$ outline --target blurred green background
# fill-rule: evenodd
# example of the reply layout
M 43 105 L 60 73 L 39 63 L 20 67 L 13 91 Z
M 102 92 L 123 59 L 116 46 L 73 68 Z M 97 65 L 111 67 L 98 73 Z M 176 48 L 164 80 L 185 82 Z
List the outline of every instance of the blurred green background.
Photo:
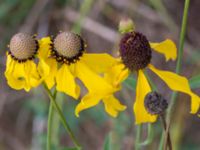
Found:
M 158 42 L 170 37 L 178 44 L 182 16 L 183 10 L 184 0 L 82 0 L 0 0 L 0 150 L 44 150 L 46 145 L 47 121 L 49 100 L 42 88 L 35 89 L 28 93 L 21 91 L 16 91 L 7 86 L 6 80 L 4 76 L 7 46 L 12 35 L 18 32 L 24 32 L 32 34 L 38 33 L 38 38 L 49 35 L 56 35 L 59 31 L 72 30 L 77 33 L 80 33 L 87 42 L 88 46 L 87 51 L 93 53 L 101 53 L 106 52 L 118 57 L 118 44 L 120 37 L 118 30 L 118 24 L 120 20 L 125 17 L 129 17 L 133 19 L 135 23 L 136 29 L 146 35 L 151 42 Z M 79 118 L 75 118 L 74 109 L 78 102 L 61 93 L 58 94 L 58 100 L 68 121 L 84 150 L 101 150 L 110 144 L 112 150 L 134 150 L 135 134 L 134 118 L 132 108 L 134 100 L 135 82 L 134 77 L 130 77 L 123 83 L 123 89 L 115 95 L 125 104 L 129 107 L 115 119 L 108 116 L 104 111 L 104 107 L 101 103 L 96 107 L 82 112 Z M 171 131 L 172 140 L 177 150 L 200 150 L 200 118 L 189 114 L 190 106 L 189 97 L 179 93 L 178 102 L 173 117 Z M 200 93 L 200 38 L 200 20 L 199 18 L 200 0 L 192 0 L 190 6 L 185 47 L 181 74 L 191 79 L 190 83 L 195 92 Z M 72 143 L 59 121 L 56 115 L 53 122 L 53 134 L 52 147 L 56 150 L 64 150 L 66 146 L 72 146 Z M 153 58 L 152 62 L 157 68 L 175 71 L 175 62 L 170 62 L 166 63 L 164 57 L 153 52 Z M 159 121 L 153 124 L 153 129 L 154 135 L 152 144 L 143 147 L 142 149 L 154 150 L 157 149 L 161 134 L 162 129 Z M 150 74 L 157 87 L 166 99 L 170 99 L 171 92 L 164 83 L 155 76 Z M 142 139 L 145 140 L 146 136 L 147 125 L 143 125 L 143 134 Z

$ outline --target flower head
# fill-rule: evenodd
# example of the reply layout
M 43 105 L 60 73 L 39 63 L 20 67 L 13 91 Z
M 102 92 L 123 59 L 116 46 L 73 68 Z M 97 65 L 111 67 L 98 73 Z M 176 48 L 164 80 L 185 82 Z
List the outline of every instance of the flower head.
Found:
M 81 36 L 71 32 L 60 32 L 53 40 L 49 37 L 42 38 L 39 42 L 40 44 L 39 55 L 40 59 L 45 61 L 50 67 L 50 73 L 45 79 L 48 88 L 52 88 L 55 84 L 57 90 L 65 93 L 71 96 L 75 99 L 78 99 L 80 95 L 80 88 L 76 81 L 77 78 L 83 82 L 88 91 L 88 93 L 82 98 L 80 103 L 76 106 L 76 116 L 78 116 L 81 111 L 96 105 L 100 102 L 103 98 L 106 104 L 105 107 L 107 112 L 112 115 L 116 116 L 118 112 L 125 109 L 125 106 L 119 103 L 117 99 L 112 96 L 112 93 L 117 90 L 108 82 L 101 76 L 102 73 L 107 72 L 110 67 L 117 62 L 114 58 L 107 54 L 92 54 L 86 53 L 85 46 L 86 45 Z M 46 68 L 39 67 L 44 70 Z M 115 105 L 109 105 L 113 103 Z
M 150 43 L 144 35 L 135 31 L 133 32 L 129 32 L 124 34 L 120 42 L 120 47 L 121 63 L 125 65 L 118 74 L 119 75 L 127 69 L 131 72 L 136 71 L 138 75 L 136 91 L 136 97 L 133 108 L 136 120 L 136 124 L 144 123 L 149 122 L 155 122 L 157 117 L 157 113 L 152 113 L 151 109 L 159 112 L 160 108 L 156 107 L 161 103 L 156 103 L 155 107 L 149 107 L 148 112 L 145 107 L 150 104 L 155 100 L 153 99 L 145 103 L 145 98 L 147 94 L 151 92 L 151 88 L 145 75 L 143 70 L 148 68 L 156 74 L 167 84 L 170 89 L 188 94 L 191 98 L 191 113 L 195 113 L 199 110 L 200 98 L 195 94 L 191 90 L 188 81 L 185 77 L 176 74 L 172 72 L 167 71 L 163 71 L 155 68 L 151 63 L 150 65 L 151 59 L 151 50 L 154 50 L 160 53 L 165 55 L 166 61 L 171 60 L 169 59 L 175 60 L 177 55 L 177 50 L 175 45 L 172 41 L 168 39 L 160 43 Z M 122 80 L 117 80 L 113 81 L 118 87 Z M 110 76 L 115 74 L 118 72 L 114 72 Z
M 8 53 L 7 54 L 7 59 L 5 75 L 9 86 L 17 90 L 24 89 L 28 91 L 33 87 L 34 87 L 38 86 L 41 81 L 40 75 L 39 75 L 37 70 L 36 65 L 34 62 L 35 54 L 37 53 L 38 49 L 38 43 L 36 39 L 27 34 L 23 33 L 17 33 L 11 38 L 10 45 L 10 49 Z
M 120 42 L 120 52 L 121 58 L 123 62 L 128 69 L 132 71 L 135 70 L 143 69 L 144 68 L 150 63 L 151 59 L 151 48 L 149 43 L 146 37 L 142 34 L 138 32 L 128 32 L 130 33 L 126 33 L 122 38 Z
M 13 59 L 14 59 L 19 62 L 25 62 L 25 61 L 33 59 L 35 55 L 37 52 L 38 48 L 38 44 L 37 40 L 34 39 L 34 38 L 27 34 L 22 33 L 18 33 L 16 34 L 11 38 L 10 45 L 10 49 L 9 53 Z
M 65 63 L 68 64 L 76 62 L 83 54 L 85 47 L 83 39 L 78 35 L 71 32 L 62 32 L 57 35 L 53 42 L 53 48 L 51 52 L 52 56 L 59 62 Z

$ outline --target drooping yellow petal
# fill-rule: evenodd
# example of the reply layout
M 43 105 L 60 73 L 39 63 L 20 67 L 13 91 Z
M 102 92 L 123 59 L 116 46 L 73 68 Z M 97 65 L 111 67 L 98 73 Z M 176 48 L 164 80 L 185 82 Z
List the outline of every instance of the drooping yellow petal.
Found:
M 31 87 L 36 87 L 42 82 L 37 70 L 36 65 L 33 61 L 27 61 L 24 65 L 25 72 L 27 76 L 27 79 L 28 85 L 29 83 Z
M 29 91 L 31 87 L 31 85 L 27 83 L 27 76 L 25 72 L 25 67 L 24 63 L 19 63 L 11 58 L 12 57 L 8 55 L 7 60 L 6 67 L 5 76 L 7 80 L 8 85 L 12 88 L 17 90 L 26 89 L 24 90 Z
M 116 88 L 118 88 L 116 89 L 120 88 L 120 83 L 122 82 L 128 77 L 129 73 L 128 69 L 125 69 L 125 68 L 124 64 L 120 63 L 119 63 L 115 65 L 110 68 L 108 72 L 105 73 L 105 80 L 107 81 Z
M 40 78 L 40 77 L 37 70 L 36 65 L 32 60 L 27 60 L 26 62 L 20 63 L 19 62 L 12 59 L 10 55 L 8 55 L 7 58 L 6 68 L 5 75 L 7 79 L 9 86 L 17 90 L 24 89 L 27 91 L 29 91 L 32 87 L 36 87 L 41 83 Z
M 123 105 L 112 95 L 110 95 L 105 97 L 98 93 L 89 93 L 83 97 L 81 101 L 77 106 L 75 110 L 75 114 L 78 118 L 79 117 L 79 113 L 84 110 L 95 106 L 99 103 L 102 98 L 103 100 L 103 104 L 104 102 L 106 112 L 113 117 L 117 117 L 118 113 L 121 111 L 125 110 L 126 108 L 127 107 Z
M 166 61 L 171 60 L 169 59 L 176 60 L 177 54 L 177 49 L 175 44 L 172 40 L 168 39 L 164 41 L 159 43 L 150 43 L 151 48 L 156 51 L 164 55 L 166 59 Z
M 14 77 L 13 74 L 12 74 L 15 68 L 13 67 L 15 67 L 15 63 L 17 63 L 16 61 L 12 60 L 10 56 L 8 56 L 7 59 L 6 67 L 5 76 L 7 80 L 8 85 L 12 88 L 18 90 L 20 90 L 24 88 L 24 84 L 25 84 L 24 78 L 18 79 L 18 77 Z
M 89 91 L 90 92 L 95 92 L 105 95 L 105 93 L 108 94 L 113 92 L 113 90 L 112 86 L 101 77 L 88 67 L 84 62 L 80 61 L 78 61 L 75 65 L 75 73 L 78 78 L 82 81 Z
M 158 75 L 168 86 L 171 89 L 175 91 L 177 91 L 185 93 L 191 96 L 191 113 L 197 113 L 198 110 L 200 105 L 200 97 L 193 93 L 190 88 L 188 80 L 184 77 L 176 74 L 172 72 L 167 71 L 163 71 L 155 68 L 154 66 L 150 64 L 149 67 L 152 71 Z
M 50 89 L 55 85 L 55 81 L 57 70 L 57 64 L 56 60 L 50 58 L 46 59 L 46 61 L 42 60 L 44 59 L 40 59 L 38 66 L 38 71 L 40 75 L 42 78 L 42 80 L 44 80 L 48 88 Z
M 111 66 L 117 62 L 117 60 L 108 54 L 104 53 L 100 54 L 83 54 L 82 58 L 81 56 L 81 61 L 82 61 L 89 67 L 94 71 L 98 73 L 102 73 L 108 71 L 108 70 Z
M 105 95 L 103 95 L 96 93 L 91 93 L 91 92 L 87 94 L 82 98 L 80 103 L 76 106 L 75 110 L 75 114 L 78 118 L 79 117 L 79 113 L 84 110 L 92 107 L 96 106 L 104 96 Z
M 50 51 L 52 42 L 50 37 L 45 37 L 40 40 L 39 41 L 38 57 L 44 59 L 48 58 L 50 54 Z
M 102 78 L 104 77 L 101 77 L 92 70 L 82 61 L 78 61 L 75 65 L 75 73 L 78 78 L 82 81 L 88 90 L 89 93 L 84 96 L 81 100 L 81 101 L 77 106 L 75 112 L 76 116 L 79 116 L 79 113 L 83 110 L 87 109 L 96 105 L 104 98 L 110 95 L 117 90 L 111 86 L 113 85 L 111 85 Z
M 7 55 L 6 65 L 6 69 L 5 74 L 11 74 L 14 68 L 14 66 L 16 61 L 13 60 L 10 55 Z
M 76 99 L 78 99 L 78 98 L 80 94 L 80 87 L 76 84 L 75 79 L 75 78 L 71 72 L 70 73 L 69 67 L 65 64 L 64 63 L 58 71 L 57 70 L 56 78 L 56 82 L 57 84 L 56 89 L 59 91 L 64 92 L 69 95 Z
M 104 98 L 103 99 L 103 104 L 104 102 L 106 112 L 113 117 L 117 117 L 119 112 L 125 110 L 126 108 L 126 106 L 121 104 L 118 99 L 116 99 L 113 95 L 109 95 L 111 96 L 108 96 Z
M 133 109 L 135 114 L 136 124 L 144 123 L 149 122 L 155 122 L 157 117 L 158 116 L 149 114 L 145 108 L 144 103 L 145 96 L 150 92 L 151 92 L 151 89 L 147 80 L 142 70 L 139 70 L 138 73 L 137 85 L 136 90 L 136 98 Z

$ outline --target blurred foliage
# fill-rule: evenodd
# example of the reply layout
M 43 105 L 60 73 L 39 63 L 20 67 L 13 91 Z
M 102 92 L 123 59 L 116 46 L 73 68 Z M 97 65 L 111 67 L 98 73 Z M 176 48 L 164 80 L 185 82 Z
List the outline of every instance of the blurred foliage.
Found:
M 111 143 L 112 138 L 111 137 L 111 133 L 109 133 L 106 137 L 104 143 L 104 149 L 102 150 L 112 150 L 112 143 L 111 145 L 112 141 Z
M 103 147 L 106 150 L 110 150 L 112 149 L 117 150 L 122 148 L 123 141 L 123 137 L 126 137 L 128 135 L 133 136 L 133 130 L 132 132 L 133 125 L 132 118 L 132 105 L 131 108 L 131 114 L 128 114 L 128 111 L 122 112 L 117 119 L 112 119 L 105 113 L 103 104 L 101 103 L 97 106 L 88 110 L 82 112 L 79 118 L 75 117 L 74 110 L 76 106 L 79 101 L 75 101 L 66 95 L 59 93 L 57 98 L 61 105 L 66 118 L 75 134 L 80 136 L 79 139 L 84 138 L 85 135 L 80 135 L 81 126 L 85 123 L 92 121 L 93 124 L 99 128 L 103 127 L 108 121 L 111 125 L 112 129 L 109 127 L 109 134 L 106 135 Z M 1 45 L 0 43 L 1 54 L 5 52 L 6 50 L 5 46 L 9 43 L 9 40 L 12 34 L 18 31 L 18 30 L 23 23 L 36 0 L 2 0 L 0 3 L 0 16 L 1 38 Z M 21 109 L 25 109 L 33 114 L 32 118 L 39 121 L 47 121 L 49 101 L 47 97 L 43 94 L 41 89 L 38 89 L 33 92 L 35 96 L 24 101 L 23 105 Z M 75 7 L 79 13 L 82 11 L 80 19 L 76 22 L 73 28 L 74 31 L 79 32 L 81 31 L 81 22 L 82 20 L 90 10 L 88 7 L 92 5 L 94 1 L 90 0 L 87 0 L 88 4 L 83 6 L 81 0 L 73 1 L 75 0 L 55 0 L 55 8 Z M 165 20 L 165 24 L 174 31 L 174 22 L 173 18 L 169 15 L 169 11 L 167 11 L 161 0 L 149 0 L 148 2 L 144 1 L 143 3 L 150 6 L 150 8 L 154 8 Z M 77 150 L 73 148 L 62 147 L 60 141 L 62 137 L 67 135 L 64 129 L 60 124 L 58 119 L 56 116 L 55 118 L 53 126 L 55 130 L 52 132 L 59 135 L 54 135 L 54 137 L 59 137 L 59 139 L 54 139 L 53 142 L 52 148 L 56 150 Z M 117 16 L 118 14 L 123 15 L 123 11 L 115 6 L 111 6 L 109 2 L 103 7 L 103 12 L 101 12 L 108 21 L 103 23 L 111 25 L 115 20 L 113 14 Z M 127 87 L 133 91 L 130 92 L 134 92 L 136 87 L 136 80 L 135 76 L 131 75 L 124 81 L 123 85 Z M 199 144 L 189 140 L 186 142 L 182 143 L 181 150 L 199 150 Z M 33 138 L 37 140 L 39 146 L 41 144 L 41 149 L 45 149 L 46 139 L 46 131 L 34 136 L 33 132 Z M 192 59 L 186 59 L 185 62 L 187 64 L 194 64 L 198 62 L 200 54 L 199 49 L 195 49 L 191 55 Z M 160 135 L 162 127 L 159 121 L 153 125 L 154 139 L 160 139 Z M 191 78 L 189 82 L 193 89 L 200 88 L 200 74 Z M 99 20 L 103 21 L 102 20 L 102 15 Z M 195 72 L 199 73 L 197 68 Z M 145 134 L 142 139 L 146 138 Z M 131 9 L 131 14 L 134 14 Z M 155 27 L 159 26 L 156 23 Z M 112 8 L 111 12 L 109 8 Z M 56 12 L 52 12 L 53 15 Z M 111 16 L 109 21 L 109 15 Z M 63 98 L 63 104 L 61 101 Z M 123 98 L 122 101 L 126 101 Z M 1 147 L 1 141 L 0 143 L 0 149 Z M 144 125 L 144 130 L 146 127 Z M 186 139 L 188 137 L 183 137 Z M 60 148 L 57 147 L 58 144 Z M 111 119 L 111 123 L 109 122 Z
M 123 83 L 123 84 L 132 90 L 134 90 L 135 92 L 136 86 L 136 81 L 135 77 L 133 77 L 130 75 Z
M 16 32 L 22 22 L 27 15 L 29 11 L 33 4 L 34 4 L 35 0 L 5 0 L 0 2 L 0 27 L 1 25 L 4 29 L 3 33 L 0 35 L 3 35 L 3 37 L 0 37 L 1 38 L 1 42 L 0 46 L 1 52 L 3 52 L 6 50 L 6 46 L 9 42 L 10 38 L 14 32 Z M 4 51 L 2 51 L 3 49 Z
M 199 75 L 192 77 L 189 81 L 190 85 L 192 89 L 200 88 L 200 75 Z

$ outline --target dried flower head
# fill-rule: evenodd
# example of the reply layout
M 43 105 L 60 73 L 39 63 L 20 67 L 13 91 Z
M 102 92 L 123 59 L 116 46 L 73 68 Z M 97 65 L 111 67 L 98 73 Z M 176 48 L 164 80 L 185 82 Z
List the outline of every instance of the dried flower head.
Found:
M 163 114 L 163 112 L 167 109 L 168 105 L 167 100 L 160 94 L 154 91 L 155 92 L 151 92 L 146 95 L 144 105 L 145 103 L 145 107 L 148 112 L 153 115 L 156 115 Z

